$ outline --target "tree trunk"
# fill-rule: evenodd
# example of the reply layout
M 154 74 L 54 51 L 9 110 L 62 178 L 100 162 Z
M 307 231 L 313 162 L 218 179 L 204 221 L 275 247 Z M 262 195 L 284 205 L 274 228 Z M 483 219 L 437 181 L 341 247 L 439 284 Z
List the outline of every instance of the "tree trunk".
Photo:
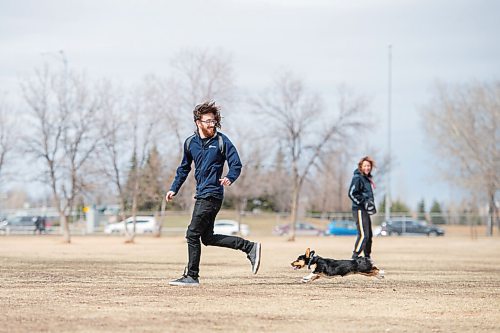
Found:
M 124 221 L 126 218 L 126 207 L 125 200 L 123 195 L 120 190 L 120 211 L 117 215 L 117 220 L 116 222 L 120 221 Z
M 129 232 L 127 228 L 125 229 L 126 231 L 126 239 L 125 243 L 135 243 L 136 225 L 137 208 L 138 194 L 138 182 L 136 181 L 134 192 L 132 198 L 132 208 L 131 212 L 132 218 L 132 230 Z M 126 223 L 125 226 L 126 228 Z
M 71 243 L 71 239 L 70 235 L 69 224 L 66 216 L 63 210 L 60 210 L 59 212 L 60 218 L 60 222 L 61 228 L 63 235 L 63 242 L 68 244 Z
M 500 219 L 498 207 L 496 205 L 494 201 L 495 206 L 494 204 L 494 214 L 497 225 L 497 229 L 499 230 L 497 230 L 500 234 Z
M 132 217 L 132 230 L 129 232 L 126 225 L 125 223 L 126 236 L 126 240 L 125 243 L 134 243 L 135 239 L 135 226 L 137 211 L 137 194 L 134 193 L 132 201 L 132 209 L 131 213 Z
M 469 218 L 467 219 L 470 226 L 470 233 L 471 239 L 477 239 L 477 230 L 476 223 L 474 218 Z
M 300 186 L 298 179 L 294 182 L 292 197 L 291 215 L 290 224 L 291 222 L 290 231 L 291 231 L 289 236 L 288 241 L 295 241 L 295 236 L 296 226 L 298 215 L 298 210 Z
M 493 232 L 495 223 L 495 213 L 496 209 L 495 198 L 494 192 L 490 191 L 489 196 L 489 209 L 488 226 L 487 235 L 489 236 L 493 236 Z
M 247 199 L 246 197 L 239 200 L 238 199 L 237 210 L 237 214 L 238 230 L 238 234 L 241 235 L 241 228 L 242 216 L 242 212 L 246 206 L 247 204 Z
M 156 215 L 155 221 L 156 219 L 157 227 L 155 231 L 154 236 L 155 237 L 157 238 L 161 237 L 161 233 L 163 224 L 165 219 L 166 211 L 166 201 L 165 196 L 163 196 L 161 204 L 160 212 L 160 216 L 157 216 L 159 214 L 154 214 Z

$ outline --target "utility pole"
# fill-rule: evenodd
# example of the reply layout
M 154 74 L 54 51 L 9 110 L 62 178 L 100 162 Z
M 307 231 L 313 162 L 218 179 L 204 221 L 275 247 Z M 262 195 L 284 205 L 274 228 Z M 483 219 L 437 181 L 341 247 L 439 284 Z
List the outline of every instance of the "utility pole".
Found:
M 391 171 L 392 167 L 391 146 L 391 113 L 392 75 L 392 45 L 389 45 L 388 48 L 388 133 L 387 131 L 388 138 L 388 142 L 387 146 L 388 152 L 388 158 L 387 163 L 388 163 L 386 191 L 385 202 L 385 219 L 386 221 L 390 220 L 391 206 Z

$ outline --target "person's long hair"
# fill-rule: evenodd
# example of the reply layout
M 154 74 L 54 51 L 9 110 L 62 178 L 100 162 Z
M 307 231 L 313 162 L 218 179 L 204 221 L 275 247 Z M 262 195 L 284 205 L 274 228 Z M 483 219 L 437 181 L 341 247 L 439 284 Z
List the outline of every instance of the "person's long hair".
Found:
M 371 164 L 372 171 L 376 166 L 375 162 L 373 158 L 369 156 L 363 156 L 358 163 L 358 170 L 362 172 L 362 165 L 365 160 Z M 371 172 L 370 173 L 371 175 Z

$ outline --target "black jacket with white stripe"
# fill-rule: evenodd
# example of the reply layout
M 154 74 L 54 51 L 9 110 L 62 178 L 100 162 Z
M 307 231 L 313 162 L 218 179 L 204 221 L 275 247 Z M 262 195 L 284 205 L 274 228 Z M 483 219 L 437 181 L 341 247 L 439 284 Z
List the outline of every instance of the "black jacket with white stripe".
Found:
M 349 186 L 348 195 L 352 202 L 352 209 L 356 210 L 360 209 L 365 210 L 365 203 L 368 201 L 374 202 L 374 197 L 371 182 L 370 183 L 371 174 L 367 176 L 361 173 L 359 169 L 356 169 L 354 172 L 350 187 Z

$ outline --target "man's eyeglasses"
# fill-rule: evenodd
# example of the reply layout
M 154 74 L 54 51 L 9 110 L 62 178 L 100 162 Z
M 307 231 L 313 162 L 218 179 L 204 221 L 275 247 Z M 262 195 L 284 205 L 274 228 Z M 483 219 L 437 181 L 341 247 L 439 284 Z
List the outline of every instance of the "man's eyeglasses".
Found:
M 209 125 L 213 125 L 217 124 L 217 121 L 212 119 L 208 120 L 204 120 L 206 121 L 200 120 L 199 121 L 201 122 Z

